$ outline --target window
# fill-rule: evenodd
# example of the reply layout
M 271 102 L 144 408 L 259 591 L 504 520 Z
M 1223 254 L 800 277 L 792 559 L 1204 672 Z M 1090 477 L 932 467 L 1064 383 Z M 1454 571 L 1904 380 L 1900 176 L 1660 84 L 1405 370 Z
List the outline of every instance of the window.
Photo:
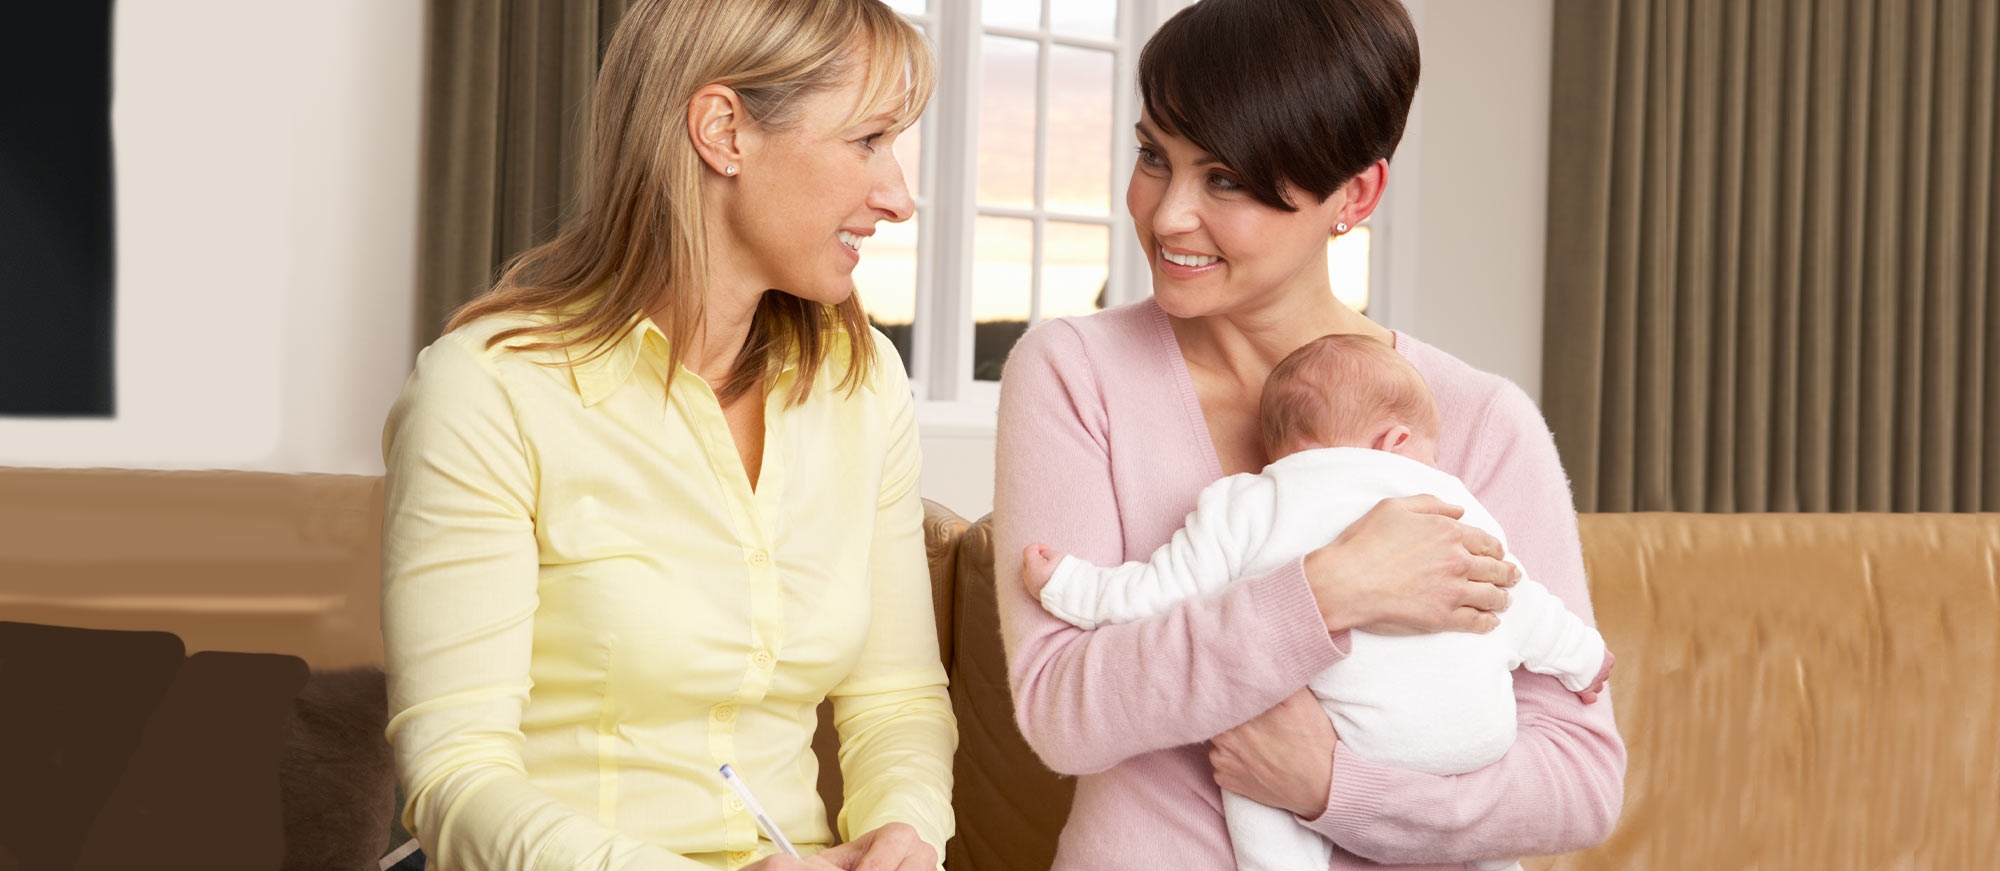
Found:
M 893 340 L 914 382 L 927 430 L 956 426 L 990 429 L 1001 367 L 1012 345 L 1030 326 L 1050 318 L 1082 314 L 1147 295 L 1148 268 L 1122 203 L 1134 156 L 1130 132 L 1138 117 L 1135 75 L 1138 49 L 1157 24 L 1186 4 L 1184 0 L 888 0 L 888 4 L 933 39 L 939 59 L 939 86 L 921 124 L 903 134 L 896 147 L 917 206 L 917 216 L 902 224 L 882 224 L 866 246 L 854 280 L 873 324 Z M 1328 244 L 1335 289 L 1342 299 L 1366 312 L 1372 271 L 1371 228 L 1365 224 Z
M 881 224 L 856 271 L 856 283 L 872 320 L 897 345 L 922 399 L 931 405 L 965 403 L 975 422 L 982 407 L 989 422 L 1001 365 L 1015 340 L 1040 319 L 1088 312 L 1129 297 L 1118 287 L 1117 243 L 1131 236 L 1121 199 L 1130 159 L 1118 134 L 1136 121 L 1132 84 L 1134 12 L 1131 0 L 890 0 L 890 5 L 931 36 L 939 54 L 939 88 L 924 121 L 897 142 L 919 214 L 906 224 Z

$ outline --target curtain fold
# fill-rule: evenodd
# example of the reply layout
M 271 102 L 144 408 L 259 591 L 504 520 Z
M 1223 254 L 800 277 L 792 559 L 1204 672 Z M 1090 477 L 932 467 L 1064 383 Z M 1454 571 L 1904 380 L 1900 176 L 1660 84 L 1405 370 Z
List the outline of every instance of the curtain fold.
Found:
M 1555 0 L 1544 403 L 1583 511 L 2000 511 L 2000 308 L 1992 300 L 2000 263 L 2000 178 L 1995 174 L 2000 43 L 2000 5 L 1986 0 Z
M 566 209 L 575 202 L 583 182 L 580 163 L 589 122 L 589 98 L 605 44 L 631 0 L 430 0 L 419 278 L 418 348 L 435 339 L 453 309 L 489 288 L 504 263 L 521 251 L 552 238 Z

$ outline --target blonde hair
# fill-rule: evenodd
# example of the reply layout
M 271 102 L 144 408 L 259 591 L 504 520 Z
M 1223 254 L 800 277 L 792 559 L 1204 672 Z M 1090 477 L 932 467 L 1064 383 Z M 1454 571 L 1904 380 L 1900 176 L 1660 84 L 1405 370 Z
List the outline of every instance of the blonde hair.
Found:
M 1313 340 L 1288 355 L 1268 376 L 1260 399 L 1259 416 L 1266 452 L 1272 458 L 1306 443 L 1322 446 L 1368 446 L 1384 423 L 1401 423 L 1421 437 L 1435 437 L 1439 424 L 1435 403 L 1420 373 L 1389 345 L 1367 336 L 1335 334 Z
M 703 164 L 686 132 L 686 114 L 695 91 L 715 83 L 737 92 L 753 122 L 774 131 L 798 124 L 802 99 L 838 87 L 858 64 L 866 64 L 866 78 L 847 125 L 858 122 L 892 99 L 900 100 L 892 130 L 913 124 L 927 102 L 936 77 L 930 50 L 919 33 L 879 0 L 642 0 L 629 9 L 611 38 L 593 94 L 581 200 L 554 240 L 514 257 L 493 289 L 453 312 L 447 331 L 493 313 L 553 312 L 554 322 L 499 331 L 488 347 L 525 335 L 539 339 L 517 347 L 535 350 L 593 345 L 586 359 L 604 353 L 650 307 L 669 342 L 670 371 L 702 322 L 709 255 L 704 237 Z M 804 402 L 838 331 L 847 335 L 849 366 L 839 388 L 852 392 L 867 380 L 878 360 L 859 299 L 851 297 L 835 307 L 780 293 L 765 293 L 720 396 L 727 402 L 765 383 L 794 354 L 801 369 L 789 402 Z

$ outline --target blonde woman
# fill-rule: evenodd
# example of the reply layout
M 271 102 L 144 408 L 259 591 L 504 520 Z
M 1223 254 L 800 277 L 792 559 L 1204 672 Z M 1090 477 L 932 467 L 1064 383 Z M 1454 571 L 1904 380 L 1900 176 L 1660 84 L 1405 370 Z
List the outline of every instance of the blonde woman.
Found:
M 386 425 L 384 628 L 390 680 L 390 737 L 409 800 L 403 816 L 434 870 L 936 868 L 953 824 L 949 804 L 955 729 L 937 651 L 916 486 L 919 460 L 910 389 L 890 344 L 867 328 L 851 279 L 861 241 L 881 222 L 907 220 L 913 207 L 891 144 L 927 102 L 933 66 L 919 35 L 878 0 L 641 0 L 630 9 L 610 43 L 594 96 L 586 200 L 553 242 L 525 253 L 423 353 Z M 838 848 L 816 791 L 815 708 L 833 699 L 846 791 Z M 717 772 L 732 765 L 804 859 L 780 853 Z

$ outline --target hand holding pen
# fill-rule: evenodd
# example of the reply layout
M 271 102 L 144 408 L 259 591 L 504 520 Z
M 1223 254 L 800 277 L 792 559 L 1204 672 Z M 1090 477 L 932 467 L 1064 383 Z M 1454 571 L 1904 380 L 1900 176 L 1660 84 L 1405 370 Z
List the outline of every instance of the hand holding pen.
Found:
M 935 850 L 919 838 L 914 828 L 904 823 L 888 823 L 849 842 L 832 847 L 813 857 L 801 857 L 730 765 L 724 764 L 720 770 L 722 778 L 742 801 L 766 838 L 782 852 L 744 867 L 743 871 L 790 871 L 794 869 L 842 869 L 848 871 L 864 868 L 886 871 L 933 871 L 939 862 Z

